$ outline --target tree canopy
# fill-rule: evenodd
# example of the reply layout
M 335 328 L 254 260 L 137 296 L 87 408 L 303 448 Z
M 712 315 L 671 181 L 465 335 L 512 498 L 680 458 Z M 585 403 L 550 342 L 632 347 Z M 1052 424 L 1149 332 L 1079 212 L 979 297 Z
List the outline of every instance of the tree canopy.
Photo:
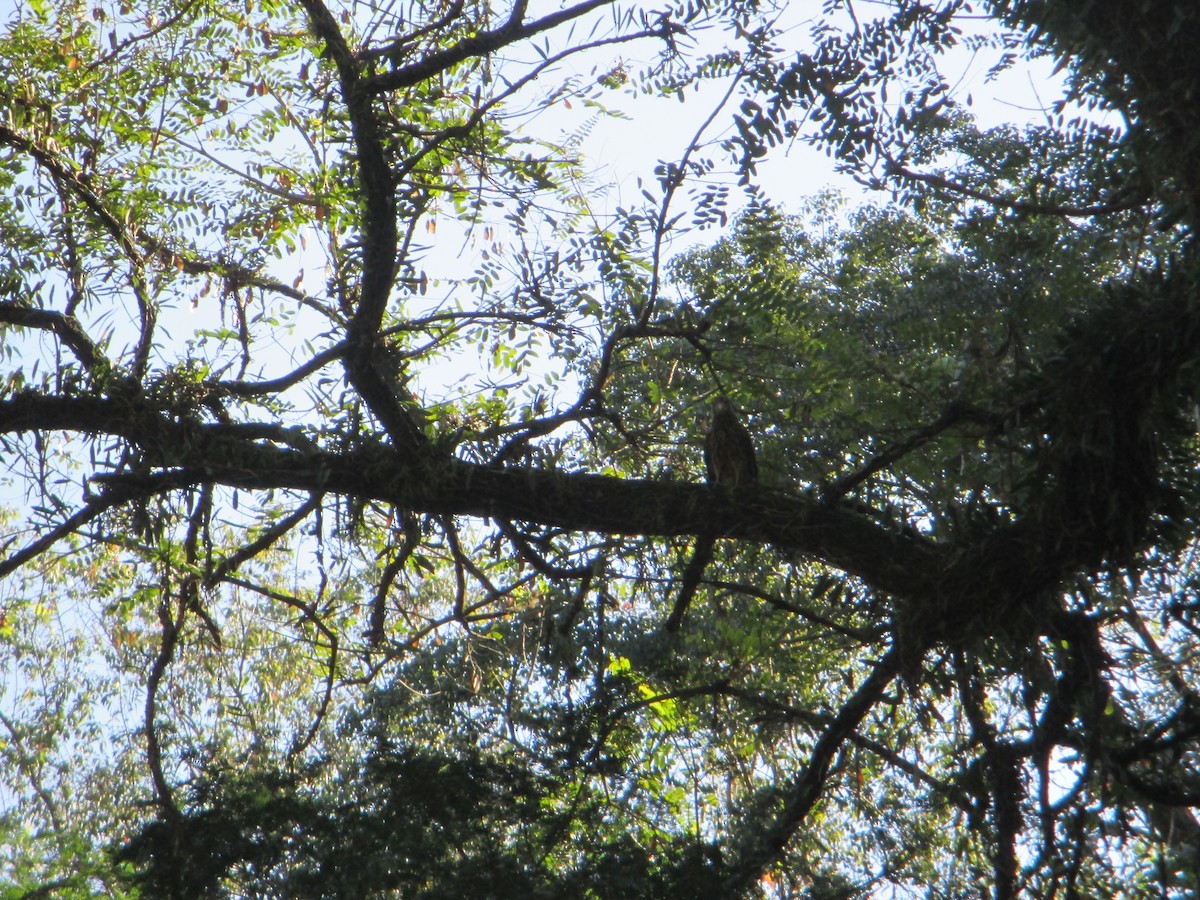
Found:
M 27 0 L 10 11 L 0 33 L 0 457 L 4 462 L 0 543 L 0 885 L 6 897 L 511 897 L 1192 896 L 1200 884 L 1200 597 L 1197 442 L 1200 425 L 1200 67 L 1200 9 L 1185 0 L 1033 0 L 776 3 L 467 2 Z M 993 74 L 1052 59 L 1064 88 L 1036 123 L 982 127 L 946 69 L 970 52 L 993 60 Z M 634 109 L 683 107 L 689 134 L 631 188 L 593 137 Z M 853 206 L 832 190 L 787 209 L 759 171 L 786 172 L 788 147 L 813 145 L 879 201 Z M 727 396 L 756 442 L 757 483 L 704 482 L 705 409 Z

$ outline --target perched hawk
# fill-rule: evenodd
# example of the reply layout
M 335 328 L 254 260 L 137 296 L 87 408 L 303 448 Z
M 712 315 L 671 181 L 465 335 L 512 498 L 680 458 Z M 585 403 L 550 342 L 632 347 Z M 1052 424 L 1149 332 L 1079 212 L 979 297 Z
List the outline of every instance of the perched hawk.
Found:
M 707 472 L 707 479 L 710 483 L 734 486 L 753 484 L 757 479 L 757 465 L 754 446 L 749 432 L 741 422 L 727 397 L 719 396 L 712 402 L 712 416 L 704 447 L 704 456 Z
M 705 441 L 704 456 L 709 484 L 743 486 L 755 483 L 757 479 L 757 465 L 754 446 L 750 434 L 738 418 L 728 398 L 721 396 L 713 400 L 710 426 Z M 675 632 L 680 628 L 685 614 L 698 589 L 704 570 L 712 558 L 716 535 L 700 533 L 692 555 L 681 577 L 679 595 L 665 626 L 667 632 Z

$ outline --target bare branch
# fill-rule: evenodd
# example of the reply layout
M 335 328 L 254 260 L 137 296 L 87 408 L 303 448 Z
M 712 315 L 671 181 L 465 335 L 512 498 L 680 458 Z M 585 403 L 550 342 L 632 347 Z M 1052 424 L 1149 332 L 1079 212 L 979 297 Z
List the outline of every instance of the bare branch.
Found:
M 92 498 L 78 511 L 62 523 L 18 552 L 0 562 L 0 579 L 38 556 L 60 540 L 72 534 L 108 510 L 135 500 L 140 500 L 176 485 L 175 481 L 168 479 L 146 479 L 137 485 L 125 483 L 107 486 L 99 495 Z
M 953 402 L 937 420 L 919 429 L 903 440 L 879 452 L 861 468 L 839 478 L 828 487 L 825 494 L 831 500 L 845 496 L 868 479 L 940 435 L 950 428 L 964 421 L 982 423 L 994 428 L 1002 426 L 1004 417 L 957 402 Z
M 323 498 L 317 494 L 312 496 L 295 510 L 264 531 L 260 536 L 227 555 L 206 574 L 204 580 L 205 585 L 210 587 L 219 581 L 227 580 L 230 575 L 251 559 L 263 552 L 291 531 L 318 508 Z
M 104 370 L 111 370 L 111 365 L 103 356 L 75 317 L 54 311 L 31 307 L 9 301 L 0 301 L 0 323 L 49 331 L 53 333 L 69 347 L 83 366 L 93 373 Z
M 602 7 L 612 5 L 615 0 L 584 0 L 586 1 L 528 23 L 523 23 L 524 3 L 517 3 L 507 22 L 499 28 L 473 35 L 444 50 L 428 54 L 416 63 L 373 76 L 364 81 L 363 89 L 370 94 L 377 94 L 418 84 L 468 59 L 486 56 L 500 49 L 571 21 Z
M 340 643 L 336 634 L 321 618 L 315 604 L 306 602 L 278 589 L 268 588 L 233 575 L 225 575 L 220 579 L 226 584 L 252 591 L 296 609 L 327 641 L 329 652 L 321 701 L 311 724 L 305 735 L 293 743 L 288 752 L 289 758 L 293 758 L 301 753 L 311 745 L 329 709 L 336 680 Z
M 402 543 L 382 571 L 371 605 L 371 612 L 367 632 L 367 639 L 373 645 L 380 645 L 385 637 L 386 611 L 386 600 L 391 587 L 419 545 L 420 534 L 414 517 L 410 514 L 400 513 L 404 523 Z
M 588 577 L 593 571 L 593 564 L 587 564 L 570 568 L 564 568 L 551 563 L 535 550 L 530 543 L 509 520 L 503 517 L 497 517 L 496 522 L 501 532 L 515 547 L 520 557 L 540 574 L 554 580 L 573 580 Z
M 870 628 L 856 627 L 844 624 L 814 610 L 791 602 L 754 586 L 738 582 L 712 581 L 712 586 L 724 590 L 756 598 L 780 610 L 800 617 L 811 623 L 822 626 L 839 635 L 864 644 L 871 644 L 884 640 L 889 630 L 883 627 Z
M 317 353 L 309 360 L 288 374 L 275 379 L 260 381 L 220 381 L 215 384 L 219 390 L 238 397 L 249 397 L 275 394 L 292 387 L 331 363 L 340 359 L 347 349 L 344 342 Z
M 173 604 L 166 584 L 162 585 L 163 595 L 160 601 L 159 614 L 161 633 L 159 650 L 148 673 L 145 691 L 144 721 L 147 761 L 155 791 L 155 796 L 161 813 L 167 821 L 177 824 L 181 819 L 181 814 L 174 800 L 173 790 L 163 768 L 163 755 L 156 725 L 159 687 L 174 658 L 182 623 L 186 615 L 185 601 L 181 595 Z

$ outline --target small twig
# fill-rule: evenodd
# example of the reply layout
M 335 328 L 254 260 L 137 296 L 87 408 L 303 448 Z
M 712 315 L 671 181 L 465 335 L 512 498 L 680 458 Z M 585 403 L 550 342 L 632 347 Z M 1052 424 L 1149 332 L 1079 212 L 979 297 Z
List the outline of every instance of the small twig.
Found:
M 515 527 L 511 521 L 498 516 L 495 520 L 501 532 L 516 548 L 521 559 L 529 563 L 538 573 L 555 580 L 574 580 L 589 576 L 593 568 L 593 563 L 569 568 L 559 567 L 549 562 L 535 550 L 527 539 Z

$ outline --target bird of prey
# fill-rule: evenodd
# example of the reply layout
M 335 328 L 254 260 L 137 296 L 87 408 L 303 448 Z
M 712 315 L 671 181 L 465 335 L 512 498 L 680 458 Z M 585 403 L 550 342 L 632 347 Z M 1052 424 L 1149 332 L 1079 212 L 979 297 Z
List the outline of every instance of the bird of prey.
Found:
M 753 441 L 748 431 L 739 419 L 728 397 L 720 396 L 712 402 L 712 416 L 704 447 L 704 457 L 709 483 L 735 486 L 753 484 L 757 479 L 757 465 Z
M 725 396 L 719 396 L 712 402 L 712 415 L 705 441 L 704 454 L 708 483 L 735 487 L 755 484 L 758 472 L 754 444 L 748 431 L 739 419 L 730 401 Z M 697 591 L 704 570 L 712 558 L 716 537 L 710 534 L 700 534 L 691 558 L 681 578 L 679 595 L 665 626 L 668 632 L 678 631 L 684 616 Z

